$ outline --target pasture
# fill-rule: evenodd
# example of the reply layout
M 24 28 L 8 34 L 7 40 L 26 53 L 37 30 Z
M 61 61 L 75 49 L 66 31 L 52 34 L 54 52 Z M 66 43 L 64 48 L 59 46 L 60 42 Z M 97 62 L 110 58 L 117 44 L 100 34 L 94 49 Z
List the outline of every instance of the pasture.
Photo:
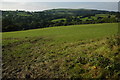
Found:
M 80 79 L 87 78 L 114 78 L 119 79 L 120 77 L 120 57 L 120 47 L 118 47 L 118 39 L 120 39 L 120 37 L 117 35 L 118 25 L 117 23 L 106 23 L 102 24 L 93 24 L 79 25 L 61 26 L 53 27 L 49 28 L 37 29 L 21 31 L 9 32 L 2 33 L 3 41 L 2 39 L 3 55 L 3 69 L 2 74 L 3 72 L 3 78 L 7 78 L 5 77 L 12 78 L 33 78 L 37 79 L 42 78 L 82 78 Z

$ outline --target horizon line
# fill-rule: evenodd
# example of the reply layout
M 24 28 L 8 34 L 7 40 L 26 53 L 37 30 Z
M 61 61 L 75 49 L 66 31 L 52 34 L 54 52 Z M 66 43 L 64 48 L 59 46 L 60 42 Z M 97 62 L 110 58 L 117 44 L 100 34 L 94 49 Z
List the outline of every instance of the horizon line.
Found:
M 117 10 L 111 10 L 99 9 L 94 9 L 90 8 L 92 9 L 84 8 L 52 8 L 50 9 L 38 10 L 30 10 L 18 9 L 0 9 L 0 11 L 20 11 L 33 12 L 40 12 L 48 10 L 59 9 L 80 9 L 93 10 L 105 11 L 114 12 L 120 12 Z

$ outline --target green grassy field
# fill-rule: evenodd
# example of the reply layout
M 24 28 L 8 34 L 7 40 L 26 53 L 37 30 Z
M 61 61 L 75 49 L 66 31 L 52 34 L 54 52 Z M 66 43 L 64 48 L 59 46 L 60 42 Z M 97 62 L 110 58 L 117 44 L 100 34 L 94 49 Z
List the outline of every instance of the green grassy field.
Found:
M 55 19 L 51 21 L 53 22 L 57 22 L 58 20 L 58 22 L 62 20 L 65 21 L 67 20 L 65 18 L 61 18 L 59 19 Z
M 118 29 L 118 24 L 116 23 L 106 23 L 104 24 L 95 24 L 79 25 L 63 26 L 54 27 L 50 28 L 37 29 L 31 30 L 21 31 L 11 32 L 7 32 L 3 33 L 3 39 L 6 38 L 18 38 L 33 37 L 50 37 L 54 39 L 55 40 L 66 41 L 70 40 L 68 41 L 73 41 L 85 39 L 96 38 L 102 37 L 114 34 L 116 34 Z
M 63 26 L 53 27 L 49 28 L 37 29 L 22 31 L 8 32 L 2 33 L 3 39 L 3 46 L 2 44 L 3 50 L 3 77 L 22 78 L 112 78 L 119 79 L 120 77 L 120 67 L 119 69 L 120 63 L 120 47 L 118 47 L 118 39 L 120 39 L 119 35 L 118 37 L 117 35 L 118 25 L 117 23 L 105 23 L 103 24 L 93 24 L 79 25 Z

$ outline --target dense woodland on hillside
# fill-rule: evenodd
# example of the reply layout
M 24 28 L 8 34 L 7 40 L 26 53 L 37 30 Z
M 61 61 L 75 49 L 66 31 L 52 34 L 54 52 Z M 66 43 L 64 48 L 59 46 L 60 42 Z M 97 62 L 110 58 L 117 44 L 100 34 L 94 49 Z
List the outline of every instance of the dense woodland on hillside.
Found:
M 105 23 L 111 23 L 118 22 L 118 18 L 117 18 L 119 13 L 117 12 L 113 12 L 97 10 L 81 9 L 51 9 L 53 10 L 48 10 L 36 12 L 22 11 L 17 10 L 15 11 L 2 11 L 2 31 L 5 32 L 13 31 L 26 30 L 31 29 L 42 28 L 56 26 L 65 26 L 69 25 L 84 24 L 88 24 Z

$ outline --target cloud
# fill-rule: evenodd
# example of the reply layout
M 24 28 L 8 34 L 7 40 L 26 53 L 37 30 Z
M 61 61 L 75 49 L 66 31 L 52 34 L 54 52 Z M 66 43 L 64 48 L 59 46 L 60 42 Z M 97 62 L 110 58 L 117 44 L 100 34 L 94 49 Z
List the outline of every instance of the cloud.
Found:
M 40 3 L 34 2 L 35 3 L 29 2 L 3 2 L 2 4 L 2 8 L 0 9 L 5 10 L 21 10 L 34 11 L 39 11 L 47 9 L 51 8 L 49 7 L 51 6 L 44 3 Z
M 2 0 L 5 2 L 119 2 L 119 0 Z
M 49 9 L 62 8 L 71 8 L 76 9 L 80 8 L 95 9 L 106 10 L 117 11 L 118 9 L 117 3 L 118 4 L 117 2 L 3 2 L 2 4 L 2 8 L 0 9 L 5 10 L 19 10 L 34 11 L 40 11 Z

